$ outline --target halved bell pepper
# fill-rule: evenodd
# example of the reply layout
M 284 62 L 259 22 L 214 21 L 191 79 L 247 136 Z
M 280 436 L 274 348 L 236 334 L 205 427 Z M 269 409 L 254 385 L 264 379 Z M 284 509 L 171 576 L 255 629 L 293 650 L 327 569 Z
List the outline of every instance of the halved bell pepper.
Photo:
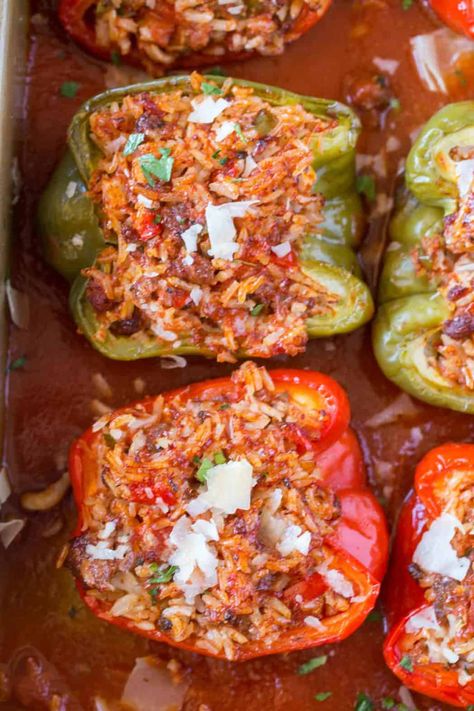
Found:
M 172 3 L 157 0 L 154 7 L 133 8 L 133 4 L 127 10 L 125 1 L 117 13 L 118 25 L 125 16 L 130 23 L 144 26 L 132 30 L 133 40 L 125 45 L 115 41 L 108 45 L 99 39 L 95 24 L 99 13 L 114 8 L 100 0 L 61 0 L 58 9 L 60 21 L 71 37 L 87 51 L 101 59 L 110 61 L 117 55 L 133 65 L 144 65 L 149 72 L 161 74 L 172 67 L 189 68 L 245 59 L 259 53 L 259 43 L 249 42 L 255 48 L 245 49 L 240 42 L 235 45 L 227 40 L 232 36 L 232 31 L 227 30 L 225 40 L 215 42 L 210 32 L 209 40 L 212 45 L 207 52 L 205 42 L 199 37 L 197 45 L 177 49 L 178 45 L 175 36 L 183 19 L 183 13 L 176 13 Z M 282 24 L 273 8 L 262 11 L 254 2 L 244 2 L 239 5 L 249 6 L 249 18 L 254 21 L 260 15 L 267 26 L 270 17 L 274 28 L 273 32 L 281 36 L 284 44 L 296 40 L 320 20 L 331 4 L 331 0 L 323 0 L 319 3 L 303 3 L 298 15 Z M 229 14 L 222 22 L 228 23 L 236 20 L 235 14 Z M 144 51 L 143 45 L 152 47 L 150 53 Z M 282 52 L 281 48 L 274 48 L 273 53 Z M 189 28 L 189 21 L 185 21 Z
M 474 7 L 471 0 L 429 0 L 429 4 L 443 22 L 457 32 L 468 36 L 474 39 Z
M 429 257 L 424 254 L 424 245 L 437 239 L 443 239 L 444 231 L 462 205 L 462 201 L 469 198 L 469 169 L 474 174 L 471 154 L 474 138 L 474 102 L 468 101 L 443 107 L 424 127 L 409 154 L 406 165 L 405 186 L 398 191 L 395 210 L 389 230 L 389 239 L 379 286 L 379 307 L 373 327 L 373 342 L 376 358 L 385 375 L 410 394 L 432 404 L 465 412 L 474 412 L 474 392 L 445 378 L 430 361 L 433 345 L 438 342 L 444 324 L 453 313 L 453 306 L 440 286 L 440 275 L 433 270 Z M 463 162 L 466 166 L 464 178 L 460 178 Z M 467 189 L 468 195 L 464 197 L 460 192 Z M 457 148 L 457 161 L 452 157 Z M 463 226 L 467 233 L 469 221 Z
M 293 430 L 296 451 L 315 453 L 320 482 L 331 490 L 337 498 L 340 513 L 333 532 L 325 537 L 322 542 L 333 570 L 337 571 L 359 591 L 347 609 L 323 618 L 320 625 L 302 624 L 290 625 L 270 641 L 250 640 L 243 644 L 234 658 L 239 661 L 270 654 L 286 652 L 343 640 L 359 627 L 375 604 L 387 563 L 388 551 L 388 533 L 382 509 L 368 488 L 361 450 L 355 435 L 348 426 L 350 414 L 347 396 L 337 382 L 322 373 L 287 369 L 268 371 L 277 392 L 286 393 L 308 412 L 324 412 L 326 418 L 317 438 L 310 437 L 309 432 Z M 69 468 L 78 514 L 78 520 L 73 539 L 86 534 L 91 523 L 94 498 L 105 486 L 100 476 L 98 452 L 103 445 L 104 430 L 101 421 L 81 435 L 70 450 Z M 159 628 L 149 630 L 141 628 L 124 616 L 110 614 L 111 603 L 90 592 L 82 579 L 77 578 L 77 585 L 86 605 L 100 618 L 151 639 L 203 654 L 225 658 L 224 652 L 216 654 L 197 644 L 196 634 L 181 641 L 172 638 Z M 242 403 L 242 396 L 231 378 L 221 378 L 195 384 L 163 394 L 165 404 L 174 400 L 177 407 L 182 408 L 191 400 L 225 402 L 227 411 L 232 413 L 233 402 Z M 282 601 L 290 606 L 302 604 L 320 595 L 328 585 L 319 573 L 311 572 L 307 577 L 288 582 L 281 594 Z M 156 399 L 151 397 L 141 402 L 121 409 L 106 417 L 108 422 L 131 412 L 144 417 L 152 413 Z M 154 491 L 160 491 L 159 484 L 160 469 L 156 469 L 157 482 L 149 482 Z M 171 497 L 169 502 L 171 518 L 175 503 Z M 162 427 L 160 436 L 166 436 L 166 430 Z M 226 453 L 232 458 L 232 449 Z
M 410 573 L 415 552 L 423 536 L 435 520 L 459 501 L 463 491 L 474 485 L 474 446 L 467 444 L 445 444 L 430 451 L 420 462 L 415 473 L 414 489 L 408 496 L 402 508 L 399 518 L 386 589 L 386 610 L 388 618 L 389 632 L 384 644 L 384 656 L 389 667 L 401 680 L 409 688 L 443 702 L 462 708 L 474 703 L 474 680 L 462 679 L 456 668 L 455 657 L 451 658 L 451 663 L 434 662 L 423 658 L 423 662 L 412 655 L 413 646 L 419 639 L 424 617 L 428 620 L 427 625 L 437 624 L 432 611 L 442 616 L 444 610 L 430 604 L 425 595 L 425 590 Z M 472 611 L 472 600 L 466 599 L 467 609 Z M 473 624 L 468 622 L 470 633 L 474 636 Z M 458 611 L 458 624 L 463 618 Z M 449 591 L 445 596 L 449 601 Z
M 164 93 L 176 89 L 192 92 L 190 78 L 186 76 L 174 76 L 161 80 L 108 91 L 86 102 L 74 118 L 69 129 L 69 151 L 57 169 L 40 202 L 38 220 L 47 260 L 68 279 L 75 279 L 71 289 L 70 306 L 81 331 L 97 349 L 110 358 L 128 360 L 144 357 L 199 353 L 210 357 L 214 354 L 196 346 L 184 334 L 180 334 L 180 346 L 175 349 L 143 331 L 130 337 L 112 333 L 109 329 L 97 339 L 97 320 L 94 310 L 85 296 L 87 280 L 80 272 L 93 264 L 95 255 L 106 243 L 100 228 L 100 210 L 95 211 L 87 195 L 87 186 L 100 157 L 99 151 L 90 138 L 90 117 L 93 112 L 121 101 L 128 95 Z M 321 133 L 314 148 L 314 167 L 317 176 L 314 189 L 324 200 L 322 220 L 315 228 L 315 233 L 306 237 L 298 255 L 293 255 L 302 271 L 338 297 L 338 302 L 332 311 L 310 319 L 306 325 L 309 337 L 319 337 L 348 332 L 367 322 L 374 311 L 369 288 L 358 278 L 359 268 L 353 248 L 359 243 L 363 229 L 361 205 L 355 189 L 354 154 L 360 124 L 349 108 L 337 102 L 300 96 L 284 90 L 241 80 L 232 80 L 237 86 L 248 87 L 271 105 L 300 104 L 314 116 L 334 120 L 334 126 Z M 213 76 L 204 78 L 220 88 L 226 79 Z

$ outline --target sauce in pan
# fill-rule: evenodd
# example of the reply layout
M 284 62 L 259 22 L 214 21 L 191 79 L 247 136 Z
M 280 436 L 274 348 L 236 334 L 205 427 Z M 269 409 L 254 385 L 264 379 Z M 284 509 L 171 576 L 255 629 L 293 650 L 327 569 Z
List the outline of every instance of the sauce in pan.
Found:
M 136 71 L 104 65 L 85 55 L 64 37 L 48 1 L 33 3 L 29 62 L 18 158 L 21 175 L 21 190 L 15 218 L 12 278 L 15 287 L 28 295 L 31 321 L 27 330 L 10 327 L 9 363 L 25 356 L 20 366 L 10 371 L 7 391 L 6 458 L 14 495 L 7 505 L 13 512 L 20 493 L 45 487 L 64 471 L 67 451 L 72 439 L 90 424 L 103 403 L 114 408 L 149 393 L 228 373 L 229 367 L 190 357 L 186 369 L 163 370 L 158 360 L 116 363 L 99 356 L 77 332 L 67 309 L 68 286 L 42 261 L 34 217 L 38 197 L 63 149 L 67 125 L 82 101 L 127 77 L 133 82 Z M 373 613 L 360 630 L 342 644 L 239 664 L 222 662 L 179 651 L 130 635 L 94 618 L 82 604 L 67 570 L 56 570 L 55 561 L 75 521 L 74 507 L 69 493 L 57 509 L 28 516 L 27 526 L 2 557 L 5 576 L 0 661 L 5 663 L 18 647 L 31 644 L 54 665 L 85 709 L 94 709 L 94 698 L 118 699 L 136 658 L 152 654 L 164 660 L 175 660 L 170 666 L 184 675 L 185 693 L 181 708 L 187 711 L 265 711 L 285 709 L 354 709 L 359 692 L 369 695 L 378 710 L 385 696 L 399 700 L 400 683 L 387 669 L 382 659 L 383 620 Z M 378 58 L 394 60 L 395 73 L 386 73 L 392 98 L 391 107 L 382 113 L 365 114 L 359 153 L 379 156 L 378 166 L 386 164 L 386 176 L 377 176 L 380 213 L 393 186 L 401 158 L 408 152 L 413 132 L 446 102 L 474 95 L 473 75 L 466 69 L 451 76 L 451 97 L 429 92 L 422 84 L 410 55 L 409 38 L 438 29 L 434 20 L 417 2 L 404 10 L 401 0 L 336 0 L 324 20 L 277 58 L 261 58 L 224 67 L 227 74 L 277 85 L 305 94 L 344 100 L 357 94 L 357 81 L 384 72 Z M 276 358 L 276 366 L 319 369 L 330 374 L 347 389 L 351 401 L 354 426 L 362 442 L 371 481 L 392 523 L 412 480 L 415 464 L 427 450 L 447 440 L 473 440 L 474 418 L 427 406 L 403 396 L 382 376 L 371 353 L 369 328 L 350 335 L 308 343 L 307 353 L 294 359 Z M 372 221 L 364 256 L 372 280 L 386 222 L 383 214 Z M 369 419 L 395 402 L 401 405 L 399 417 L 373 428 Z M 298 667 L 309 658 L 328 653 L 327 663 L 308 675 L 298 675 Z M 426 698 L 415 697 L 418 710 L 448 708 Z M 71 99 L 60 94 L 63 82 L 78 82 L 78 93 Z M 111 386 L 112 394 L 106 397 L 96 382 L 100 373 Z M 333 693 L 325 702 L 314 699 L 319 692 Z M 17 708 L 11 700 L 4 708 Z

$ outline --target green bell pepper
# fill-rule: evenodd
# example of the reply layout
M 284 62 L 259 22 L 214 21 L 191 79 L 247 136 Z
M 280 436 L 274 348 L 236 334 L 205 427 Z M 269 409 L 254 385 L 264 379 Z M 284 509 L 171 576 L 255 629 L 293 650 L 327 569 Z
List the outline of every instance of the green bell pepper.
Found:
M 459 177 L 453 157 L 453 149 L 458 148 L 457 155 L 468 161 L 474 141 L 474 101 L 467 101 L 443 107 L 425 126 L 411 150 L 406 163 L 405 186 L 397 192 L 394 212 L 389 229 L 389 240 L 380 281 L 378 295 L 379 308 L 373 326 L 373 342 L 376 358 L 386 376 L 411 395 L 434 405 L 464 412 L 474 413 L 474 392 L 447 378 L 433 365 L 433 359 L 445 322 L 453 316 L 453 306 L 444 293 L 437 273 L 430 270 L 430 259 L 422 248 L 422 243 L 443 236 L 446 217 L 458 212 L 462 199 Z M 421 272 L 415 268 L 414 252 L 421 256 L 420 261 L 425 268 Z
M 142 93 L 163 93 L 176 89 L 192 91 L 189 76 L 172 76 L 162 79 L 108 91 L 87 101 L 74 117 L 69 129 L 68 142 L 70 151 L 59 165 L 40 203 L 38 220 L 46 258 L 56 270 L 73 282 L 70 294 L 71 310 L 82 332 L 98 350 L 110 358 L 128 360 L 144 357 L 199 353 L 208 356 L 214 355 L 196 347 L 185 334 L 179 334 L 180 346 L 174 349 L 168 344 L 159 343 L 157 338 L 142 331 L 129 336 L 117 336 L 108 331 L 100 342 L 95 336 L 98 326 L 96 315 L 86 297 L 87 280 L 80 271 L 92 265 L 106 242 L 100 227 L 101 215 L 88 196 L 86 187 L 102 154 L 90 138 L 90 116 L 96 110 L 123 100 L 124 96 Z M 363 220 L 361 204 L 355 188 L 355 146 L 360 130 L 358 119 L 349 108 L 337 102 L 300 96 L 284 90 L 241 80 L 231 80 L 237 85 L 254 88 L 255 94 L 274 106 L 299 103 L 314 116 L 334 119 L 334 127 L 320 134 L 313 148 L 317 178 L 313 189 L 324 197 L 324 215 L 314 234 L 305 237 L 297 260 L 302 270 L 342 297 L 332 314 L 309 319 L 307 327 L 309 337 L 320 337 L 350 331 L 367 322 L 372 316 L 373 306 L 369 289 L 359 278 L 360 270 L 353 248 L 359 243 L 363 229 Z M 212 76 L 205 79 L 221 86 L 227 78 Z M 78 241 L 78 235 L 84 236 L 84 242 Z M 106 239 L 113 242 L 113 236 Z

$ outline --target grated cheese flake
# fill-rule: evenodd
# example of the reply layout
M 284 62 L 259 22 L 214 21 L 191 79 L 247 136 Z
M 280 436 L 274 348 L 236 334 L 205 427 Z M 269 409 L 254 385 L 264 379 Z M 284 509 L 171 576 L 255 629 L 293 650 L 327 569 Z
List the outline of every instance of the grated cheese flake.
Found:
M 430 527 L 423 535 L 413 555 L 413 561 L 423 569 L 429 572 L 436 573 L 461 581 L 465 578 L 470 566 L 470 560 L 464 556 L 459 558 L 451 543 L 457 529 L 462 529 L 462 525 L 456 517 L 448 513 L 444 513 L 434 520 Z
M 196 123 L 201 123 L 205 124 L 212 123 L 231 103 L 222 98 L 215 99 L 211 96 L 206 96 L 200 99 L 193 99 L 191 103 L 193 110 L 188 117 L 188 121 Z
M 245 216 L 252 206 L 258 202 L 257 200 L 248 200 L 250 201 L 231 202 L 218 205 L 208 204 L 206 208 L 206 224 L 211 246 L 208 252 L 210 256 L 217 258 L 228 260 L 232 260 L 235 254 L 238 250 L 238 245 L 235 239 L 237 232 L 232 218 Z

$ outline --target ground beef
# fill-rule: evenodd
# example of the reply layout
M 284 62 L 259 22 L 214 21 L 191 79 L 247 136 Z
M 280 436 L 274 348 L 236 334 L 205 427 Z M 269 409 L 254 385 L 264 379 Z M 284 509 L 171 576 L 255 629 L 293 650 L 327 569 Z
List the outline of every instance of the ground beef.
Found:
M 209 260 L 197 253 L 193 255 L 193 263 L 189 265 L 188 264 L 184 264 L 182 258 L 176 259 L 170 267 L 169 273 L 173 275 L 190 282 L 202 285 L 210 285 L 214 283 L 214 271 Z

